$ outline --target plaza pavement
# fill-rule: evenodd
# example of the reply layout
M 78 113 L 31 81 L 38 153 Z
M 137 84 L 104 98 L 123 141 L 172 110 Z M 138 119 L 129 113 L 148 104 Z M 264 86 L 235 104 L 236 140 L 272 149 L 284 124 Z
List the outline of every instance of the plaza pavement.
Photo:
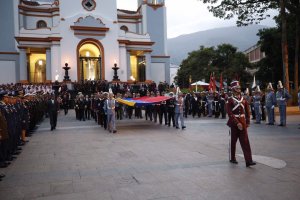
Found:
M 0 183 L 0 199 L 31 200 L 154 200 L 274 200 L 295 200 L 300 199 L 300 130 L 298 126 L 300 119 L 299 115 L 288 116 L 288 127 L 283 127 L 252 124 L 249 130 L 249 136 L 253 153 L 260 163 L 251 168 L 246 168 L 242 157 L 237 157 L 239 164 L 235 165 L 228 162 L 228 128 L 225 124 L 226 120 L 210 118 L 190 118 L 186 119 L 187 130 L 179 130 L 140 119 L 117 121 L 118 134 L 111 134 L 91 121 L 75 121 L 74 112 L 70 111 L 68 115 L 59 114 L 58 125 L 56 131 L 50 132 L 49 119 L 45 119 L 23 148 L 22 152 L 7 169 L 0 169 L 6 176 Z M 238 142 L 237 154 L 241 154 L 241 150 Z

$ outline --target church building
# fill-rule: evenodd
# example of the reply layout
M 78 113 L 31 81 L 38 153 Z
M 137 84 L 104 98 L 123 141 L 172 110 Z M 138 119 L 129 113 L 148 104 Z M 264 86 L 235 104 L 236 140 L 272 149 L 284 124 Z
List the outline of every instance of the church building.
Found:
M 116 0 L 10 0 L 0 2 L 0 22 L 1 26 L 0 49 L 0 83 L 13 83 L 17 82 L 28 83 L 39 83 L 59 81 L 63 81 L 65 73 L 64 65 L 70 67 L 69 74 L 71 81 L 96 80 L 103 80 L 112 81 L 113 79 L 123 81 L 135 80 L 141 82 L 151 80 L 156 82 L 163 81 L 170 82 L 170 58 L 167 52 L 166 8 L 164 0 L 138 0 L 138 6 L 136 11 L 117 9 Z

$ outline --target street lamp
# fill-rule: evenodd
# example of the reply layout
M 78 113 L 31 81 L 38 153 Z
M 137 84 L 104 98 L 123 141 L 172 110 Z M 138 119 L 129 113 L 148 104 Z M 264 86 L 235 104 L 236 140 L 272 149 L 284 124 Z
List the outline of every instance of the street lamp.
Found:
M 111 68 L 115 71 L 114 72 L 113 81 L 120 81 L 120 79 L 118 77 L 117 71 L 119 68 L 118 66 L 117 68 L 117 63 L 115 59 L 114 65 L 115 66 Z
M 69 75 L 68 74 L 68 70 L 71 68 L 67 65 L 69 64 L 66 62 L 64 67 L 63 68 L 65 71 L 64 81 L 70 81 Z

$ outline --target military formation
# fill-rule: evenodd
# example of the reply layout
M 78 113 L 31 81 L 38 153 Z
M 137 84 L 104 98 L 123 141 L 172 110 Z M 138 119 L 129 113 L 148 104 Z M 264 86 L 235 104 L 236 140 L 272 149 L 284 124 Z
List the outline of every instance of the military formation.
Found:
M 229 118 L 227 123 L 231 129 L 230 162 L 237 164 L 235 157 L 235 145 L 239 138 L 244 154 L 247 167 L 255 164 L 251 156 L 251 150 L 247 134 L 247 128 L 250 123 L 250 114 L 252 118 L 258 124 L 267 119 L 267 125 L 275 125 L 275 114 L 274 110 L 277 105 L 280 115 L 279 126 L 286 126 L 286 109 L 287 103 L 291 96 L 279 80 L 276 93 L 270 83 L 268 86 L 265 93 L 261 92 L 260 88 L 256 87 L 251 96 L 248 89 L 243 93 L 240 92 L 240 87 L 237 82 L 233 82 L 230 91 L 226 92 L 222 89 L 219 93 L 212 91 L 205 91 L 197 93 L 191 93 L 184 94 L 178 89 L 171 87 L 164 83 L 160 83 L 157 87 L 155 83 L 141 84 L 114 83 L 102 82 L 95 85 L 91 82 L 89 84 L 81 85 L 77 83 L 73 90 L 69 90 L 68 86 L 64 83 L 30 85 L 14 84 L 0 85 L 0 167 L 7 167 L 14 158 L 20 153 L 22 145 L 27 143 L 26 137 L 29 137 L 34 131 L 38 123 L 45 117 L 49 117 L 50 121 L 50 131 L 56 130 L 57 120 L 57 114 L 62 109 L 67 116 L 69 108 L 75 108 L 76 118 L 78 121 L 93 120 L 103 128 L 111 133 L 117 133 L 117 120 L 121 120 L 125 118 L 132 119 L 143 119 L 178 129 L 184 130 L 186 127 L 184 120 L 190 116 L 194 118 L 209 117 L 220 118 L 225 119 L 227 113 Z M 169 96 L 170 98 L 165 101 L 153 104 L 148 104 L 144 106 L 130 106 L 118 102 L 117 98 L 129 98 L 142 97 L 144 96 L 152 97 L 161 96 Z M 299 109 L 300 107 L 300 94 L 298 93 Z M 0 173 L 0 181 L 5 175 Z M 79 92 L 78 88 L 85 88 Z
M 35 88 L 35 86 L 22 85 L 18 84 L 10 84 L 6 85 L 0 85 L 0 168 L 5 168 L 20 154 L 22 149 L 21 146 L 25 145 L 27 141 L 25 137 L 30 137 L 35 130 L 37 125 L 43 118 L 46 111 L 46 104 L 48 96 L 44 94 L 43 89 L 47 90 L 48 88 L 45 87 Z M 0 173 L 0 181 L 5 175 Z
M 169 88 L 154 85 L 140 84 L 126 85 L 126 91 L 124 91 L 124 84 L 122 87 L 119 83 L 111 84 L 103 86 L 104 91 L 97 92 L 89 94 L 88 93 L 78 92 L 75 101 L 76 120 L 84 121 L 93 118 L 99 125 L 112 132 L 116 132 L 115 128 L 110 129 L 108 126 L 108 117 L 107 112 L 111 112 L 110 106 L 107 107 L 108 96 L 113 93 L 113 102 L 114 106 L 112 106 L 114 112 L 113 123 L 115 127 L 115 120 L 122 120 L 124 117 L 129 119 L 136 118 L 138 119 L 143 118 L 157 123 L 184 129 L 185 127 L 183 118 L 190 116 L 194 118 L 209 117 L 220 118 L 225 119 L 227 114 L 226 107 L 227 100 L 233 95 L 231 91 L 227 92 L 223 89 L 219 92 L 210 90 L 197 93 L 189 93 L 185 94 L 176 92 L 176 88 Z M 248 102 L 254 123 L 259 124 L 263 121 L 267 121 L 266 125 L 275 125 L 275 106 L 278 106 L 280 113 L 280 121 L 279 126 L 286 126 L 286 110 L 287 102 L 291 97 L 283 87 L 280 80 L 277 87 L 279 91 L 275 92 L 270 82 L 264 94 L 258 85 L 250 96 L 248 88 L 242 95 Z M 169 100 L 154 104 L 141 107 L 132 107 L 119 103 L 115 98 L 135 98 L 145 96 L 151 97 L 162 96 L 171 96 Z M 93 90 L 86 87 L 87 92 Z M 179 126 L 178 119 L 183 123 Z M 108 92 L 109 88 L 110 87 L 112 92 Z

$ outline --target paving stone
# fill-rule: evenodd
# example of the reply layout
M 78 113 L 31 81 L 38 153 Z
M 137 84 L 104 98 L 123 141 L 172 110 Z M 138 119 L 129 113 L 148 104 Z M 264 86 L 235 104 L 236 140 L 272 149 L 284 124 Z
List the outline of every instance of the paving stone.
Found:
M 187 130 L 177 130 L 171 127 L 163 126 L 142 119 L 117 121 L 118 134 L 110 134 L 92 121 L 79 122 L 75 120 L 74 112 L 71 110 L 67 116 L 59 114 L 57 130 L 50 132 L 48 119 L 40 124 L 39 128 L 23 148 L 22 154 L 7 168 L 0 170 L 7 175 L 0 183 L 0 200 L 13 199 L 62 200 L 66 199 L 109 200 L 212 200 L 249 200 L 255 199 L 262 200 L 300 199 L 300 162 L 299 157 L 300 153 L 300 136 L 298 126 L 300 116 L 288 116 L 288 127 L 282 128 L 253 124 L 249 129 L 249 135 L 253 154 L 261 157 L 253 156 L 259 162 L 255 167 L 245 168 L 245 160 L 241 157 L 237 157 L 239 164 L 235 165 L 228 162 L 228 128 L 225 120 L 208 118 L 194 119 L 190 117 L 186 120 Z M 237 143 L 237 154 L 242 154 L 239 143 Z

